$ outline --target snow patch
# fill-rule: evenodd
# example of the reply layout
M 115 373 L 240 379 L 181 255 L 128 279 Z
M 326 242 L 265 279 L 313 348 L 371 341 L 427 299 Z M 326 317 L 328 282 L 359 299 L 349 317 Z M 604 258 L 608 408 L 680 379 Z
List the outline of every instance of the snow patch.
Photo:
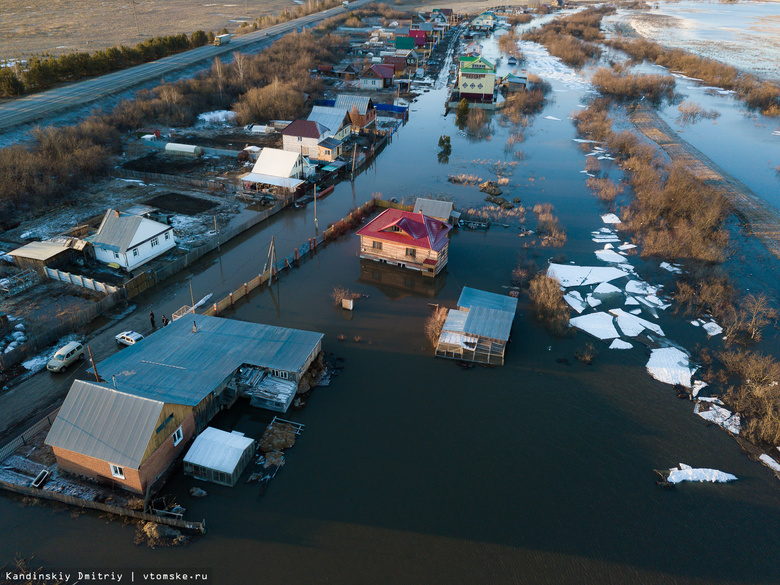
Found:
M 691 367 L 688 355 L 679 349 L 672 347 L 665 348 L 653 349 L 649 360 L 646 366 L 648 373 L 655 379 L 661 382 L 672 385 L 679 384 L 687 388 L 691 388 L 691 376 L 695 370 Z
M 575 327 L 597 338 L 602 340 L 618 338 L 619 334 L 613 324 L 613 317 L 607 313 L 601 312 L 586 315 L 573 318 L 570 321 L 571 326 Z
M 780 471 L 780 463 L 773 458 L 767 454 L 762 454 L 759 458 L 762 462 L 771 468 L 776 471 Z
M 218 111 L 206 112 L 198 116 L 198 120 L 206 124 L 225 124 L 231 122 L 235 119 L 235 113 L 227 110 L 220 110 Z
M 629 342 L 618 339 L 614 339 L 610 345 L 608 349 L 617 349 L 621 350 L 632 349 L 633 345 Z
M 679 468 L 671 468 L 667 481 L 674 484 L 686 481 L 723 483 L 737 480 L 737 476 L 717 470 L 705 468 L 693 468 L 680 462 Z
M 692 395 L 693 397 L 697 397 L 697 396 L 702 389 L 708 386 L 709 385 L 705 382 L 701 381 L 695 381 L 694 383 L 693 381 L 692 391 Z

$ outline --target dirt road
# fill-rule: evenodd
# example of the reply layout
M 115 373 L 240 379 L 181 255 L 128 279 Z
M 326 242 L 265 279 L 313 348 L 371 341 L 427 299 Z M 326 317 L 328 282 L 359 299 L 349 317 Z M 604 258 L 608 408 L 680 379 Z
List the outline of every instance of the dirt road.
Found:
M 745 185 L 718 167 L 712 160 L 685 141 L 652 109 L 645 107 L 637 107 L 631 115 L 631 121 L 646 137 L 655 142 L 669 155 L 672 160 L 682 162 L 691 173 L 704 182 L 720 191 L 736 212 L 750 228 L 752 232 L 776 257 L 780 258 L 780 212 L 760 199 Z

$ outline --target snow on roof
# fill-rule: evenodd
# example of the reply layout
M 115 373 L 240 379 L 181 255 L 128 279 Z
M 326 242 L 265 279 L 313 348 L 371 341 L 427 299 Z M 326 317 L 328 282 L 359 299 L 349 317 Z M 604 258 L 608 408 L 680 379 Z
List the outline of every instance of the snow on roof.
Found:
M 687 388 L 691 388 L 691 376 L 695 370 L 690 365 L 688 354 L 677 348 L 671 347 L 652 349 L 650 358 L 646 366 L 648 373 L 657 380 L 667 384 L 679 384 Z
M 184 462 L 229 474 L 233 473 L 239 464 L 244 452 L 252 446 L 254 440 L 235 433 L 231 433 L 208 426 L 195 440 L 184 458 Z
M 548 268 L 547 276 L 555 279 L 564 287 L 580 286 L 608 282 L 623 277 L 628 276 L 628 273 L 618 268 L 610 267 L 598 267 L 567 265 L 551 263 Z
M 269 175 L 275 177 L 290 178 L 296 165 L 302 157 L 300 153 L 271 148 L 264 148 L 260 154 L 252 170 L 252 174 L 265 175 Z

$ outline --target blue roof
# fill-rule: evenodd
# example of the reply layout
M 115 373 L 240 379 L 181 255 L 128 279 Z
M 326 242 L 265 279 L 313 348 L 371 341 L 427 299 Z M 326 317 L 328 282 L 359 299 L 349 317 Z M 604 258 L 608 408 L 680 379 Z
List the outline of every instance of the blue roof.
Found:
M 517 298 L 499 294 L 492 293 L 468 287 L 464 287 L 457 304 L 461 308 L 483 307 L 484 308 L 510 312 L 514 315 L 517 305 Z
M 243 364 L 291 372 L 299 372 L 312 352 L 316 350 L 323 337 L 321 333 L 284 328 L 202 315 L 187 315 L 158 330 L 140 342 L 122 350 L 97 365 L 98 374 L 106 381 L 115 376 L 116 388 L 122 392 L 167 403 L 195 406 Z M 197 328 L 193 332 L 193 321 Z

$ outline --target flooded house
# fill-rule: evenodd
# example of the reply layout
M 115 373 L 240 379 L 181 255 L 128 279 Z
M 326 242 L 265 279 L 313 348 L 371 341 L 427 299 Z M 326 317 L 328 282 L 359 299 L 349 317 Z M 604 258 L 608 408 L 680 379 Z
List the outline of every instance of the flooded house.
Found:
M 395 72 L 393 65 L 386 65 L 374 64 L 363 73 L 360 78 L 360 89 L 367 90 L 382 89 L 392 87 Z
M 436 200 L 426 198 L 418 197 L 415 202 L 413 213 L 418 214 L 422 214 L 428 217 L 434 218 L 452 225 L 459 220 L 461 214 L 454 210 L 454 205 L 452 201 Z
M 480 55 L 474 56 L 460 56 L 459 61 L 458 82 L 457 84 L 459 99 L 465 99 L 470 102 L 481 103 L 493 103 L 494 99 L 496 68 L 492 63 Z
M 95 235 L 85 238 L 92 243 L 97 260 L 107 264 L 115 264 L 129 272 L 175 247 L 176 243 L 172 226 L 151 219 L 143 215 L 108 209 Z
M 390 208 L 381 213 L 357 232 L 360 239 L 360 258 L 371 260 L 421 272 L 424 276 L 433 277 L 444 269 L 448 261 L 449 232 L 453 228 L 446 222 L 417 213 Z
M 250 404 L 284 413 L 295 396 L 300 382 L 321 351 L 323 334 L 202 315 L 191 315 L 179 319 L 97 364 L 100 382 L 74 382 L 46 440 L 53 449 L 60 469 L 97 479 L 140 494 L 154 488 L 191 438 L 202 432 L 217 413 L 232 406 L 240 396 L 250 399 Z
M 517 298 L 488 292 L 464 286 L 457 304 L 457 309 L 449 309 L 435 351 L 435 356 L 490 365 L 503 365 L 506 348 L 517 306 Z
M 306 157 L 318 158 L 319 150 L 319 143 L 328 137 L 329 128 L 315 121 L 298 119 L 289 124 L 282 132 L 283 146 L 283 150 L 294 153 L 298 153 Z

